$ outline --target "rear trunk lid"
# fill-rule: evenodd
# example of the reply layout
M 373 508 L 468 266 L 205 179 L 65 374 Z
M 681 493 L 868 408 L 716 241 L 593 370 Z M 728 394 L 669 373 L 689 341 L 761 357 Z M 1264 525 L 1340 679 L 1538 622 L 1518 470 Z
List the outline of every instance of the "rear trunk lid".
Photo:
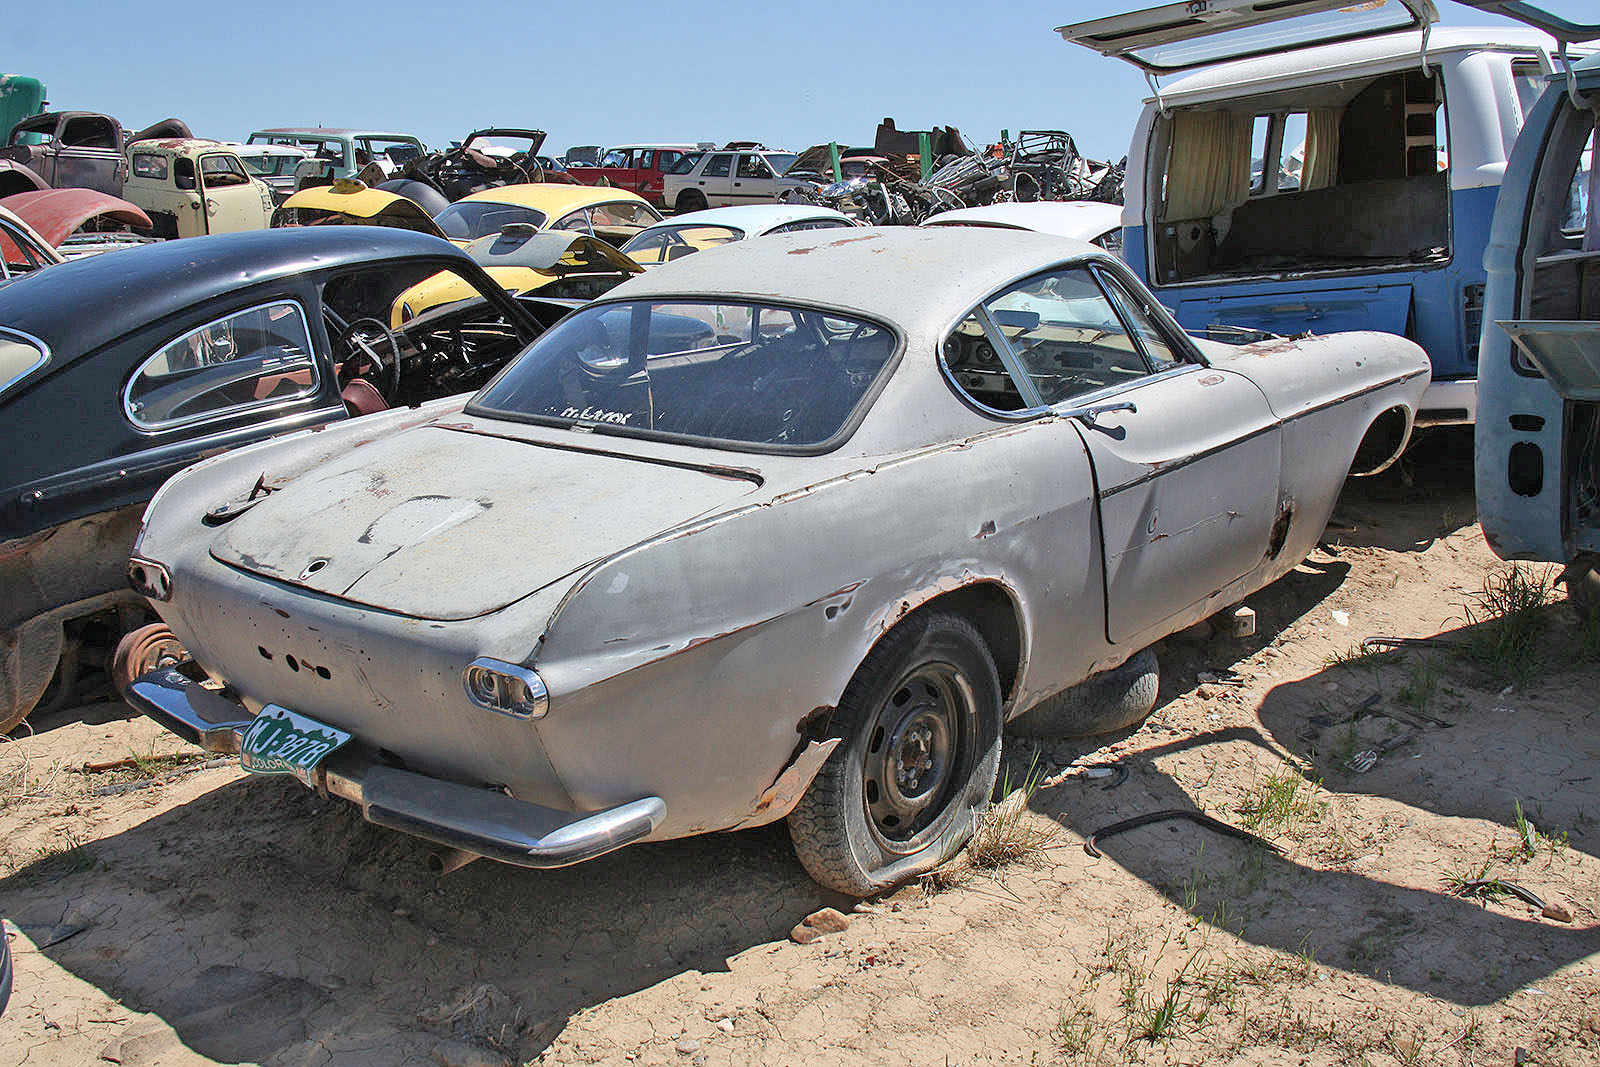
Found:
M 373 442 L 298 479 L 228 522 L 211 548 L 215 559 L 241 570 L 378 609 L 431 620 L 461 620 L 495 611 L 596 561 L 700 515 L 723 510 L 756 489 L 760 480 L 660 463 L 621 454 L 573 450 L 439 426 L 424 426 Z

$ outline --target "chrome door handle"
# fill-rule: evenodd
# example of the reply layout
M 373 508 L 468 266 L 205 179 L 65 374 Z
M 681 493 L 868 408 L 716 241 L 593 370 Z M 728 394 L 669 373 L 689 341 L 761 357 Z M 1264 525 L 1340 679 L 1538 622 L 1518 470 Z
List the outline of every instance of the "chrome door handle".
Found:
M 1131 401 L 1117 401 L 1072 408 L 1062 409 L 1057 412 L 1061 417 L 1084 419 L 1088 424 L 1093 425 L 1098 417 L 1104 414 L 1118 411 L 1137 412 L 1137 405 Z

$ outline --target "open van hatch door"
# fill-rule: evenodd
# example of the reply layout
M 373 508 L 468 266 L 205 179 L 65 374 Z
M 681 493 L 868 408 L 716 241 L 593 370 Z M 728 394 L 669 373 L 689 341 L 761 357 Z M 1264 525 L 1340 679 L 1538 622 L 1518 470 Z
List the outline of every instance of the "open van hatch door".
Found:
M 1457 0 L 1462 4 L 1485 12 L 1499 15 L 1522 22 L 1555 38 L 1564 45 L 1600 40 L 1600 23 L 1577 23 L 1553 14 L 1526 0 Z
M 1057 28 L 1063 38 L 1137 65 L 1149 74 L 1162 75 L 1217 63 L 1413 29 L 1426 28 L 1440 18 L 1432 0 L 1189 0 Z

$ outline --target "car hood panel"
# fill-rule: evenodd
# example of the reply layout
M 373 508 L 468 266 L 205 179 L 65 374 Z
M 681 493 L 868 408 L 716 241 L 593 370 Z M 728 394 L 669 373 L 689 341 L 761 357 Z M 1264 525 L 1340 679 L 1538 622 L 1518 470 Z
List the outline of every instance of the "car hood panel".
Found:
M 706 512 L 720 510 L 756 487 L 751 482 L 632 458 L 545 447 L 533 443 L 427 425 L 378 440 L 289 484 L 228 523 L 211 549 L 215 559 L 240 569 L 379 609 L 434 620 L 461 620 L 491 612 L 613 553 Z

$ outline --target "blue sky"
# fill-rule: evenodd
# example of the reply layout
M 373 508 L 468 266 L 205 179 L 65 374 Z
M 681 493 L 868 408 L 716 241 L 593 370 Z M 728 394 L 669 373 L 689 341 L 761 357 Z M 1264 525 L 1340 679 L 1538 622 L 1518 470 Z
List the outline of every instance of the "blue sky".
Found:
M 1062 41 L 1051 28 L 1144 5 L 1126 0 L 920 0 L 916 3 L 677 3 L 572 2 L 470 3 L 413 0 L 249 3 L 173 0 L 158 5 L 57 0 L 51 4 L 11 4 L 0 69 L 42 78 L 54 108 L 105 111 L 133 130 L 174 114 L 203 136 L 240 140 L 254 128 L 279 125 L 342 125 L 408 131 L 437 146 L 482 125 L 533 126 L 550 132 L 547 149 L 557 154 L 573 144 L 750 139 L 793 149 L 828 140 L 869 144 L 878 120 L 892 115 L 903 130 L 954 123 L 972 144 L 994 140 L 1002 129 L 1065 128 L 1088 156 L 1121 158 L 1147 89 L 1134 68 Z M 1440 0 L 1443 22 L 1464 26 L 1504 21 Z M 1554 0 L 1549 9 L 1573 18 L 1594 16 L 1592 0 Z

